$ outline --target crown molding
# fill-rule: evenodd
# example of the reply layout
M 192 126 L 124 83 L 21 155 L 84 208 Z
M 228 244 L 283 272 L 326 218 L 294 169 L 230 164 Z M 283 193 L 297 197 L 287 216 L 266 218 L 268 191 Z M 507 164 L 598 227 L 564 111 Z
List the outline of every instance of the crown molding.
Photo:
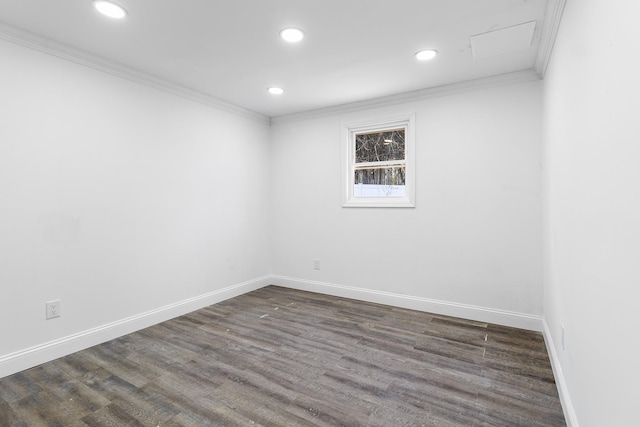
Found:
M 388 96 L 307 111 L 279 116 L 270 118 L 272 125 L 294 121 L 316 118 L 330 115 L 384 107 L 463 93 L 471 91 L 488 89 L 508 85 L 541 80 L 540 76 L 535 69 L 524 70 L 456 83 L 434 87 Z
M 196 102 L 247 118 L 269 124 L 269 117 L 236 105 L 216 98 L 167 80 L 106 59 L 87 52 L 19 28 L 0 22 L 0 39 L 10 42 L 66 60 L 100 71 L 140 84 Z
M 539 80 L 543 77 L 550 58 L 566 0 L 549 0 L 547 7 L 535 68 L 445 85 L 377 98 L 273 117 L 269 117 L 145 72 L 135 69 L 19 28 L 0 22 L 0 39 L 20 45 L 134 82 L 247 118 L 266 123 L 275 124 L 367 109 L 378 108 L 399 104 L 458 94 L 459 93 Z
M 567 0 L 548 0 L 541 36 L 540 43 L 538 50 L 538 54 L 536 59 L 535 68 L 542 79 L 544 79 L 550 60 L 562 17 Z

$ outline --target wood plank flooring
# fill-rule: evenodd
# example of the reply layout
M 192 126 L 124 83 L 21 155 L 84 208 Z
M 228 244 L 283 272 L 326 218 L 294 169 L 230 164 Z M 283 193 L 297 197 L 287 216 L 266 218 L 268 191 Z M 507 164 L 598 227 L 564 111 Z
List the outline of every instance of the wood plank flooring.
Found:
M 0 380 L 0 426 L 322 426 L 564 426 L 565 423 L 543 338 L 540 333 L 283 288 L 269 286 L 19 373 Z

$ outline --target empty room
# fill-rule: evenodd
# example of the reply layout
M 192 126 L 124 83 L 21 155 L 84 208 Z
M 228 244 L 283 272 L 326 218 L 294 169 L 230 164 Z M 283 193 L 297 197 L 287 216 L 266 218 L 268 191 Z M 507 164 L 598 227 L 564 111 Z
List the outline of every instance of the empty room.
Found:
M 556 0 L 236 0 L 0 0 L 0 426 L 513 426 L 638 427 L 636 362 L 640 351 L 633 338 L 640 321 L 632 305 L 640 282 L 640 86 L 638 79 L 639 1 Z

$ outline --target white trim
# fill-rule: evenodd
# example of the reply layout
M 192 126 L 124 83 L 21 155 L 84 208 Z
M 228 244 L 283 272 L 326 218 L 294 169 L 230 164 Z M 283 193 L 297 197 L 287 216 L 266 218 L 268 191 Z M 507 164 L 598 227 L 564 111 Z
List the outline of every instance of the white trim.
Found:
M 0 378 L 10 375 L 55 359 L 157 324 L 162 322 L 263 287 L 270 284 L 271 276 L 264 276 L 259 278 L 240 283 L 175 303 L 71 335 L 46 343 L 5 355 L 0 357 Z
M 365 207 L 376 208 L 380 207 L 395 208 L 415 208 L 415 122 L 416 118 L 414 112 L 396 116 L 370 120 L 358 123 L 344 124 L 341 131 L 343 168 L 341 183 L 342 187 L 342 206 L 347 208 L 354 207 Z M 405 131 L 405 158 L 402 163 L 405 168 L 405 190 L 404 197 L 355 197 L 354 193 L 355 139 L 355 134 L 372 131 L 381 131 L 403 127 Z M 393 162 L 376 162 L 381 167 Z
M 177 96 L 263 123 L 269 123 L 269 117 L 208 95 L 145 72 L 140 71 L 55 41 L 28 31 L 0 22 L 0 39 L 10 42 L 94 69 Z
M 296 113 L 273 117 L 271 119 L 272 125 L 328 116 L 340 113 L 345 113 L 384 107 L 442 97 L 478 90 L 482 90 L 509 85 L 536 81 L 540 81 L 540 76 L 535 69 L 525 70 L 476 79 L 463 82 L 443 85 L 399 94 L 333 106 Z
M 335 284 L 276 275 L 272 275 L 272 284 L 295 289 L 360 300 L 438 314 L 530 330 L 542 332 L 542 316 L 521 313 L 498 309 L 464 304 L 421 297 Z
M 549 0 L 547 4 L 543 26 L 541 33 L 537 56 L 535 66 L 536 70 L 542 79 L 544 79 L 550 60 L 565 6 L 567 0 Z
M 543 333 L 556 383 L 567 426 L 568 427 L 579 427 L 577 416 L 569 392 L 564 376 L 562 368 L 549 326 L 545 318 L 543 318 Z
M 274 124 L 325 116 L 334 114 L 395 105 L 410 102 L 452 95 L 459 93 L 539 80 L 543 74 L 538 70 L 546 70 L 546 62 L 543 67 L 508 73 L 463 82 L 444 85 L 388 96 L 279 116 L 269 118 L 264 115 L 202 93 L 158 77 L 97 56 L 25 30 L 0 22 L 0 39 L 20 45 L 82 65 L 197 102 L 261 122 Z M 544 46 L 553 45 L 560 17 L 556 15 L 552 32 L 549 37 L 543 28 L 540 52 L 548 50 L 547 63 L 551 48 Z M 550 0 L 550 3 L 560 3 L 560 16 L 566 0 Z

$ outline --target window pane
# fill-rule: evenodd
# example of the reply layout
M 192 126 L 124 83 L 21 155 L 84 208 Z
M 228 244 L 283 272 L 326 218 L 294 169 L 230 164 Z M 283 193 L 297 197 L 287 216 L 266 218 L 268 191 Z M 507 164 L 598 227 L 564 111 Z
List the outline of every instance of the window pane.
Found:
M 355 135 L 355 159 L 356 163 L 401 160 L 405 160 L 405 128 L 393 129 L 380 132 L 366 133 L 360 133 Z
M 357 169 L 354 172 L 354 197 L 404 197 L 405 193 L 405 166 L 394 166 L 392 167 L 379 168 Z

